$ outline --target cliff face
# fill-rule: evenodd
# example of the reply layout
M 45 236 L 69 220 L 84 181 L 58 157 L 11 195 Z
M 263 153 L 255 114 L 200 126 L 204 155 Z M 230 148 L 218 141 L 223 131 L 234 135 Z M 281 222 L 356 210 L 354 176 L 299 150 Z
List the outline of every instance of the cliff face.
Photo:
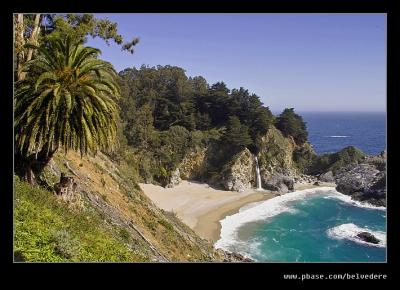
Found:
M 350 164 L 338 170 L 334 177 L 337 185 L 336 189 L 340 192 L 350 196 L 355 200 L 368 202 L 377 206 L 386 206 L 386 153 L 382 152 L 380 155 L 371 157 L 371 156 L 366 157 L 357 164 Z
M 225 165 L 222 171 L 222 178 L 221 182 L 225 189 L 235 191 L 242 192 L 246 190 L 255 186 L 255 164 L 254 157 L 250 151 L 247 148 L 235 155 L 229 163 Z
M 302 177 L 302 172 L 294 158 L 294 154 L 301 152 L 302 156 L 306 153 L 315 154 L 312 149 L 312 148 L 308 142 L 301 146 L 296 145 L 293 139 L 284 137 L 279 130 L 272 126 L 268 131 L 266 135 L 262 137 L 261 149 L 258 155 L 260 166 L 261 176 L 263 188 L 284 193 L 293 190 L 295 181 L 301 181 Z
M 202 177 L 205 173 L 207 169 L 207 160 L 206 155 L 208 147 L 202 147 L 204 148 L 197 147 L 196 149 L 188 153 L 184 158 L 181 163 L 178 167 L 180 172 L 180 177 L 183 179 L 198 179 Z
M 74 198 L 64 198 L 60 196 L 49 194 L 51 199 L 55 199 L 65 203 L 65 207 L 74 208 L 82 215 L 86 213 L 96 213 L 103 222 L 110 225 L 110 235 L 118 237 L 123 231 L 124 240 L 119 245 L 126 248 L 127 255 L 126 259 L 133 261 L 224 261 L 229 260 L 240 261 L 235 255 L 230 255 L 223 252 L 214 250 L 212 244 L 196 235 L 189 227 L 184 224 L 172 213 L 166 212 L 158 208 L 141 190 L 133 179 L 129 177 L 129 168 L 124 168 L 115 163 L 106 156 L 100 153 L 95 157 L 88 156 L 81 159 L 77 153 L 71 151 L 67 154 L 56 154 L 53 160 L 46 168 L 41 177 L 42 183 L 46 185 L 51 192 L 59 183 L 61 173 L 65 174 L 72 185 Z M 102 223 L 96 223 L 93 227 L 100 227 Z M 101 259 L 92 255 L 91 260 Z
M 241 192 L 245 190 L 256 186 L 256 179 L 254 155 L 246 148 L 241 151 L 226 158 L 217 167 L 214 163 L 219 163 L 218 155 L 222 155 L 221 151 L 224 151 L 214 145 L 206 148 L 199 148 L 187 154 L 177 169 L 173 172 L 171 180 L 171 186 L 178 184 L 181 179 L 192 179 L 205 181 L 228 190 Z M 293 139 L 284 137 L 280 131 L 273 126 L 267 132 L 261 139 L 261 143 L 260 150 L 257 156 L 259 161 L 260 172 L 263 188 L 276 191 L 283 193 L 294 189 L 294 181 L 301 181 L 302 177 L 301 168 L 296 160 L 301 160 L 301 158 L 309 158 L 315 154 L 310 144 L 306 143 L 302 146 L 297 146 Z

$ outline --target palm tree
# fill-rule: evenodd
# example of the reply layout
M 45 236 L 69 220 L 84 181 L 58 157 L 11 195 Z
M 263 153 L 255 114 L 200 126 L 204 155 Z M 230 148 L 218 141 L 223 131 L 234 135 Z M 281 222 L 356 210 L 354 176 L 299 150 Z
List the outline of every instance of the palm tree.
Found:
M 95 153 L 99 150 L 111 149 L 115 146 L 117 106 L 116 101 L 120 94 L 119 86 L 116 81 L 117 75 L 111 64 L 96 57 L 101 53 L 97 48 L 86 47 L 75 42 L 71 38 L 50 40 L 39 47 L 30 45 L 37 50 L 37 57 L 25 64 L 24 69 L 27 73 L 26 79 L 16 83 L 15 100 L 15 151 L 21 162 L 24 174 L 31 184 L 36 174 L 40 172 L 59 148 L 63 148 L 66 152 L 70 149 L 80 151 L 82 156 L 88 153 Z

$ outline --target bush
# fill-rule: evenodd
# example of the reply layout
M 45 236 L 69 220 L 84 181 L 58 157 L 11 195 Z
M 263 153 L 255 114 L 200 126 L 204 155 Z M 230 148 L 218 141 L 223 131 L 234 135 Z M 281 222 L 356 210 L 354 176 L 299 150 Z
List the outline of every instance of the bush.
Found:
M 80 245 L 78 241 L 75 239 L 73 239 L 68 231 L 64 229 L 63 229 L 56 231 L 53 235 L 52 240 L 55 244 L 55 251 L 56 253 L 64 258 L 68 259 L 72 259 L 76 258 L 79 254 L 80 249 Z

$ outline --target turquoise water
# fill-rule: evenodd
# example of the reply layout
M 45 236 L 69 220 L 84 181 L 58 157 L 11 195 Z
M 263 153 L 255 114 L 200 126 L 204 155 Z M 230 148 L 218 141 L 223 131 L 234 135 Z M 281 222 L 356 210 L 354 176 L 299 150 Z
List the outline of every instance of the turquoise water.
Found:
M 260 203 L 250 208 L 242 208 L 238 214 L 227 217 L 221 221 L 221 238 L 214 246 L 221 248 L 242 253 L 258 261 L 267 262 L 384 262 L 386 258 L 385 238 L 386 211 L 369 208 L 351 201 L 349 197 L 341 194 L 332 189 L 326 188 L 321 191 L 321 189 L 290 193 Z M 336 152 L 350 145 L 356 146 L 368 154 L 377 154 L 386 148 L 386 137 L 385 133 L 386 123 L 386 113 L 300 113 L 306 122 L 309 135 L 309 140 L 318 154 Z M 353 237 L 360 231 L 369 231 L 381 240 L 379 247 L 361 243 Z
M 222 232 L 222 239 L 218 242 L 222 248 L 240 252 L 260 262 L 384 262 L 386 258 L 385 240 L 378 247 L 360 243 L 353 240 L 354 234 L 353 229 L 367 231 L 385 239 L 386 211 L 361 207 L 350 202 L 346 198 L 338 199 L 343 195 L 329 191 L 322 191 L 317 194 L 295 198 L 296 192 L 289 200 L 278 202 L 265 201 L 254 207 L 247 209 L 227 218 L 226 222 L 222 227 L 229 231 Z M 272 211 L 272 215 L 260 219 L 256 218 L 257 212 Z M 232 224 L 238 224 L 240 227 L 229 229 Z

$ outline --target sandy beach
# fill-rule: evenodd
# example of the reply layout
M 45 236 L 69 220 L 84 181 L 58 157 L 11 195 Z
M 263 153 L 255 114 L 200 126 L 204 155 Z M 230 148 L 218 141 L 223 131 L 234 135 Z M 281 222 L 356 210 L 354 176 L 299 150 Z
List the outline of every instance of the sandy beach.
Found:
M 247 204 L 268 199 L 277 196 L 273 193 L 268 191 L 258 191 L 251 189 L 240 193 L 231 191 L 217 190 L 204 183 L 182 181 L 182 183 L 172 188 L 165 188 L 151 184 L 139 184 L 146 195 L 159 207 L 167 211 L 175 212 L 179 218 L 203 238 L 216 242 L 219 238 L 220 232 L 220 225 L 219 221 L 226 216 L 238 212 L 240 208 Z
M 191 228 L 200 236 L 215 243 L 220 237 L 220 232 L 221 226 L 219 221 L 225 217 L 234 214 L 238 212 L 240 208 L 247 204 L 265 200 L 275 197 L 277 194 L 268 190 L 258 191 L 251 189 L 240 193 L 232 191 L 227 191 L 215 189 L 204 183 L 185 181 L 172 188 L 166 188 L 151 184 L 139 184 L 146 195 L 158 206 L 166 211 L 175 212 L 180 219 Z M 319 187 L 309 183 L 295 184 L 295 190 L 300 190 Z M 321 183 L 320 186 L 334 186 L 329 183 Z

